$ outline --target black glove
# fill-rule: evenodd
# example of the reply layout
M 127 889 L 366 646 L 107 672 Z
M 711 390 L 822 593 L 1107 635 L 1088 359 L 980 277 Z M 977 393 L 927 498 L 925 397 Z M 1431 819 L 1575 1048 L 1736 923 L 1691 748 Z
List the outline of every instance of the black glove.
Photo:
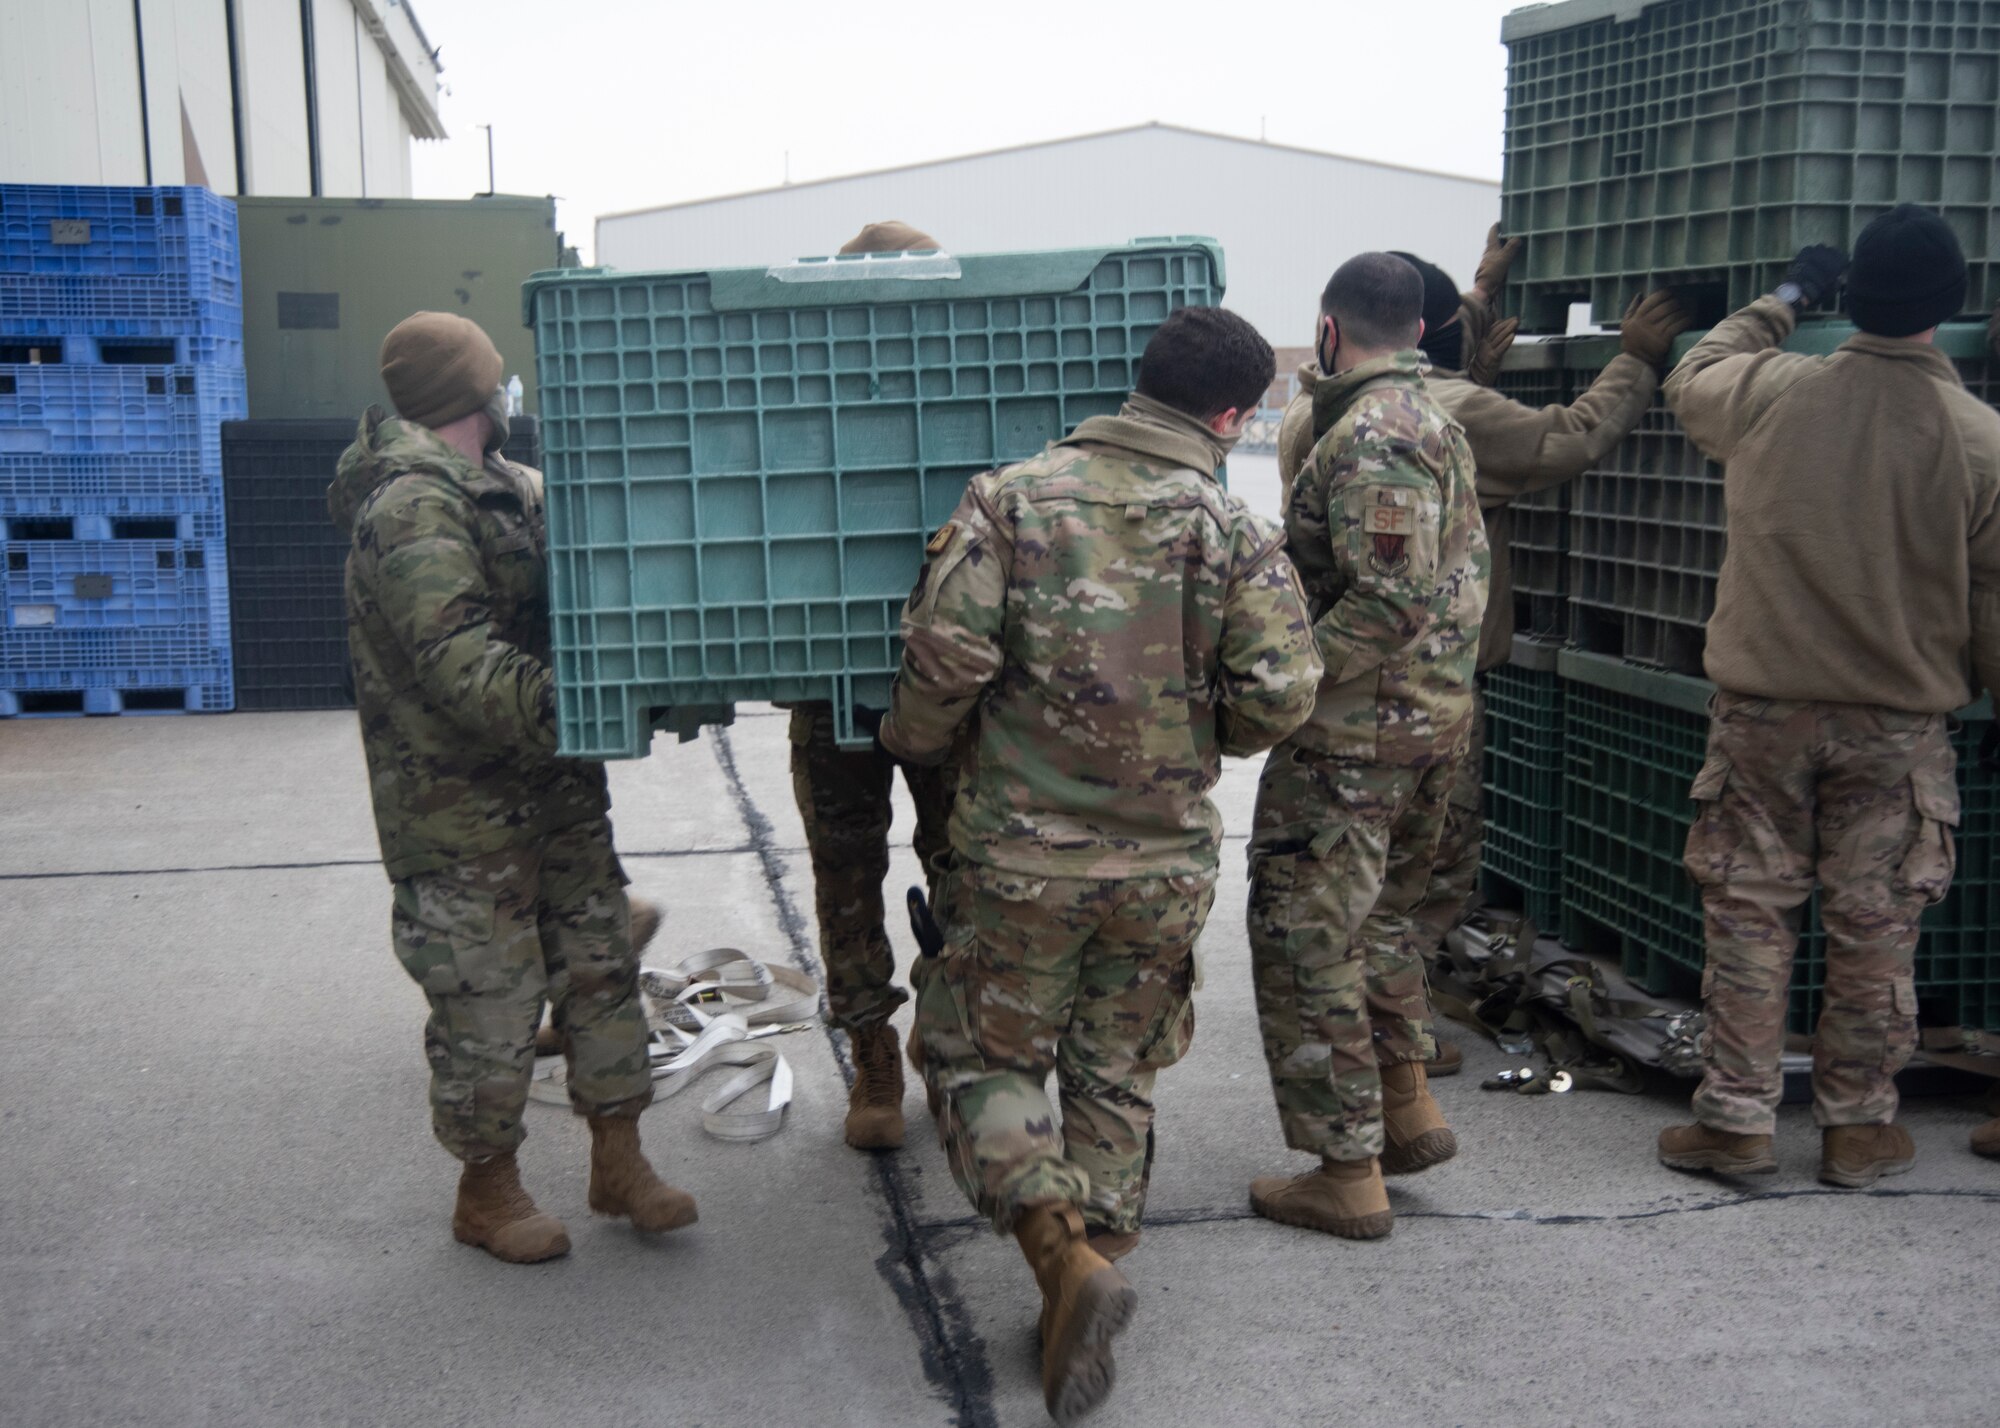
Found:
M 1989 770 L 2000 770 L 2000 717 L 1988 724 L 1978 750 L 1979 761 L 1983 767 Z
M 1797 311 L 1802 312 L 1819 305 L 1832 294 L 1847 266 L 1847 255 L 1839 247 L 1828 244 L 1814 244 L 1801 249 L 1791 265 L 1778 291 Z M 1796 288 L 1796 295 L 1788 292 L 1788 288 Z

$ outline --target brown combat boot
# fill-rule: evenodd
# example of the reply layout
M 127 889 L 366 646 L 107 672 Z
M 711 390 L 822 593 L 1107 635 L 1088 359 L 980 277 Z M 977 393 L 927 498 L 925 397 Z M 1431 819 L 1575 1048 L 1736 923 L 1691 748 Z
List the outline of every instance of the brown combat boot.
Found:
M 904 1087 L 900 1050 L 895 1029 L 886 1022 L 850 1031 L 850 1042 L 856 1064 L 856 1079 L 850 1091 L 849 1108 L 845 1123 L 845 1141 L 852 1147 L 865 1150 L 896 1149 L 904 1144 L 905 1128 L 902 1106 Z
M 1435 1038 L 1437 1051 L 1436 1058 L 1426 1066 L 1427 1073 L 1431 1080 L 1459 1074 L 1463 1067 L 1463 1052 L 1456 1042 Z
M 1454 1158 L 1458 1143 L 1435 1099 L 1427 1089 L 1427 1070 L 1423 1063 L 1405 1062 L 1379 1068 L 1382 1086 L 1385 1147 L 1380 1163 L 1383 1175 L 1412 1174 Z
M 1974 1153 L 1983 1157 L 2000 1159 L 2000 1118 L 1994 1118 L 1974 1128 L 1970 1137 L 1970 1148 Z
M 1251 1183 L 1251 1206 L 1256 1213 L 1275 1222 L 1352 1239 L 1368 1240 L 1390 1236 L 1394 1221 L 1377 1158 L 1359 1161 L 1324 1160 L 1318 1170 L 1302 1175 L 1261 1177 Z
M 1117 1262 L 1132 1253 L 1140 1243 L 1140 1232 L 1119 1233 L 1101 1229 L 1091 1229 L 1086 1233 L 1089 1246 L 1108 1261 Z
M 551 1022 L 545 1022 L 536 1029 L 533 1045 L 534 1056 L 543 1057 L 565 1054 L 565 1038 Z
M 572 1248 L 564 1227 L 558 1219 L 539 1210 L 521 1184 L 515 1156 L 511 1153 L 463 1164 L 453 1219 L 453 1234 L 459 1242 L 479 1248 L 508 1263 L 536 1263 L 562 1256 Z
M 1663 1165 L 1680 1170 L 1708 1171 L 1726 1175 L 1766 1174 L 1777 1170 L 1771 1135 L 1737 1134 L 1695 1123 L 1669 1127 L 1660 1133 L 1657 1143 L 1659 1160 Z
M 1041 1326 L 1044 1405 L 1057 1424 L 1070 1425 L 1102 1403 L 1116 1382 L 1110 1342 L 1127 1327 L 1138 1297 L 1122 1273 L 1088 1242 L 1081 1214 L 1074 1205 L 1066 1202 L 1025 1207 L 1016 1219 L 1015 1236 L 1036 1277 L 1043 1299 Z
M 665 1232 L 691 1225 L 699 1219 L 694 1197 L 661 1181 L 642 1154 L 637 1119 L 632 1116 L 589 1116 L 588 1121 L 592 1136 L 591 1169 L 587 1205 L 593 1213 L 629 1218 L 636 1229 L 651 1232 Z
M 1914 1165 L 1915 1147 L 1906 1129 L 1896 1125 L 1867 1124 L 1826 1127 L 1822 1133 L 1822 1157 L 1817 1178 L 1823 1183 L 1844 1188 L 1863 1188 L 1873 1185 L 1879 1178 L 1904 1173 Z

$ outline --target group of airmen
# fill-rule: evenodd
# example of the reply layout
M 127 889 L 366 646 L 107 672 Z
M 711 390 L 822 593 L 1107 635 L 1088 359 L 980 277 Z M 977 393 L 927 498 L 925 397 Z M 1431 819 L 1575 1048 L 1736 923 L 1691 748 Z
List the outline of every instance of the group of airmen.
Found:
M 810 849 L 830 1021 L 849 1036 L 855 1067 L 845 1138 L 864 1151 L 903 1143 L 903 1054 L 889 1020 L 903 1000 L 883 919 L 893 776 L 905 777 L 943 947 L 914 966 L 915 1027 L 908 1046 L 959 1188 L 1000 1233 L 1015 1236 L 1040 1288 L 1044 1401 L 1063 1424 L 1102 1402 L 1136 1294 L 1115 1263 L 1139 1244 L 1154 1149 L 1154 1084 L 1194 1035 L 1195 944 L 1212 907 L 1223 827 L 1211 798 L 1224 758 L 1266 752 L 1249 842 L 1248 933 L 1261 1038 L 1285 1142 L 1316 1165 L 1250 1184 L 1255 1212 L 1287 1225 L 1363 1241 L 1393 1229 L 1384 1178 L 1441 1164 L 1458 1146 L 1426 1080 L 1457 1069 L 1456 1050 L 1432 1037 L 1425 962 L 1471 905 L 1480 851 L 1480 676 L 1511 651 L 1507 503 L 1582 474 L 1647 411 L 1688 317 L 1665 291 L 1635 300 L 1620 326 L 1622 353 L 1574 402 L 1533 410 L 1491 389 L 1513 327 L 1495 312 L 1517 244 L 1494 231 L 1469 291 L 1414 255 L 1370 251 L 1339 265 L 1320 296 L 1313 352 L 1281 428 L 1282 526 L 1252 513 L 1216 476 L 1274 378 L 1273 350 L 1245 320 L 1224 309 L 1178 309 L 1151 336 L 1130 399 L 1024 462 L 976 477 L 933 538 L 903 613 L 904 658 L 887 711 L 862 711 L 872 748 L 840 747 L 830 705 L 791 708 L 792 774 Z M 2000 415 L 1967 393 L 1931 333 L 1965 303 L 1966 263 L 1937 215 L 1906 205 L 1867 226 L 1854 250 L 1806 249 L 1781 287 L 1718 325 L 1665 378 L 1667 399 L 1700 449 L 1725 464 L 1729 541 L 1706 658 L 1718 690 L 1686 861 L 1707 909 L 1706 1070 L 1691 1123 L 1659 1136 L 1666 1165 L 1738 1175 L 1771 1170 L 1785 995 L 1802 906 L 1820 886 L 1829 971 L 1814 1068 L 1823 1180 L 1858 1187 L 1912 1163 L 1892 1080 L 1914 1047 L 1917 920 L 1950 884 L 1958 807 L 1949 715 L 2000 684 Z M 425 993 L 434 1134 L 461 1163 L 454 1235 L 511 1263 L 565 1254 L 566 1231 L 524 1191 L 515 1161 L 536 1042 L 569 1058 L 568 1095 L 591 1129 L 589 1209 L 659 1232 L 693 1223 L 695 1200 L 657 1177 L 640 1149 L 637 1120 L 653 1095 L 637 959 L 660 914 L 626 894 L 601 766 L 557 758 L 541 478 L 497 457 L 508 430 L 500 354 L 473 323 L 426 312 L 388 334 L 380 366 L 396 416 L 369 410 L 329 492 L 332 517 L 352 538 L 346 591 L 358 709 L 402 964 Z M 1843 278 L 1857 334 L 1828 357 L 1782 351 L 1800 315 L 1827 304 Z M 843 252 L 937 247 L 907 224 L 870 224 Z M 1975 1132 L 1974 1149 L 2000 1155 L 1998 1121 Z

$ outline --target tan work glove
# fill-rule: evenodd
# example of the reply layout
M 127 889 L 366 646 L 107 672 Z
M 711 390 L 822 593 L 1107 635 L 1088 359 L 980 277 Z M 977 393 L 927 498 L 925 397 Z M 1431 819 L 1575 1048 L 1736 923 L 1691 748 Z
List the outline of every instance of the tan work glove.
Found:
M 1495 322 L 1480 340 L 1466 368 L 1467 379 L 1481 386 L 1493 386 L 1502 370 L 1505 356 L 1513 343 L 1520 324 L 1518 318 L 1508 317 Z
M 1620 324 L 1622 352 L 1636 356 L 1658 370 L 1664 370 L 1675 339 L 1691 325 L 1688 316 L 1671 294 L 1663 289 L 1633 299 Z
M 1522 240 L 1517 237 L 1503 241 L 1500 236 L 1500 225 L 1496 222 L 1488 231 L 1484 250 L 1476 268 L 1474 286 L 1489 301 L 1497 297 L 1505 283 L 1508 273 L 1522 246 Z

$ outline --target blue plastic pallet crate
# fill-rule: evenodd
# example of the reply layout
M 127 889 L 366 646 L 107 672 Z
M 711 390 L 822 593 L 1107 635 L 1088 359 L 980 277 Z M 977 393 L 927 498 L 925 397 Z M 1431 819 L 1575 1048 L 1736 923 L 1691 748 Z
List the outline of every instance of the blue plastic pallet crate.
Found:
M 525 315 L 536 336 L 549 507 L 551 590 L 561 752 L 612 759 L 644 755 L 656 726 L 688 730 L 707 711 L 737 700 L 832 699 L 840 728 L 851 735 L 854 704 L 883 705 L 899 657 L 898 613 L 921 565 L 926 534 L 947 518 L 972 474 L 1035 454 L 1087 416 L 1115 411 L 1131 387 L 1145 342 L 1172 309 L 1219 303 L 1226 279 L 1220 246 L 1201 238 L 1157 238 L 1118 247 L 991 255 L 887 254 L 803 261 L 778 267 L 659 273 L 570 270 L 535 275 L 524 288 Z
M 204 494 L 189 497 L 176 494 L 104 494 L 101 489 L 63 496 L 9 496 L 0 481 L 0 542 L 7 540 L 220 540 L 224 531 L 221 482 L 204 477 Z M 78 462 L 78 466 L 92 466 L 111 476 L 129 476 L 137 462 Z
M 58 638 L 69 632 L 209 625 L 214 612 L 228 610 L 226 549 L 218 542 L 169 540 L 13 540 L 0 546 L 0 590 L 4 591 L 5 624 L 12 654 L 16 642 L 25 650 L 45 633 Z
M 142 498 L 175 502 L 185 511 L 219 513 L 221 493 L 221 424 L 241 417 L 248 404 L 242 367 L 185 367 L 93 366 L 65 364 L 0 368 L 0 513 L 61 514 L 50 506 L 81 499 Z
M 229 712 L 234 706 L 232 670 L 226 659 L 220 663 L 189 667 L 140 667 L 14 675 L 0 669 L 0 718 L 22 718 Z
M 0 366 L 56 363 L 85 365 L 214 366 L 243 368 L 244 358 L 241 312 L 233 307 L 181 320 L 124 318 L 0 317 Z
M 13 278 L 125 279 L 154 278 L 179 282 L 191 297 L 241 305 L 240 252 L 235 204 L 205 188 L 24 185 L 0 184 L 0 276 Z

